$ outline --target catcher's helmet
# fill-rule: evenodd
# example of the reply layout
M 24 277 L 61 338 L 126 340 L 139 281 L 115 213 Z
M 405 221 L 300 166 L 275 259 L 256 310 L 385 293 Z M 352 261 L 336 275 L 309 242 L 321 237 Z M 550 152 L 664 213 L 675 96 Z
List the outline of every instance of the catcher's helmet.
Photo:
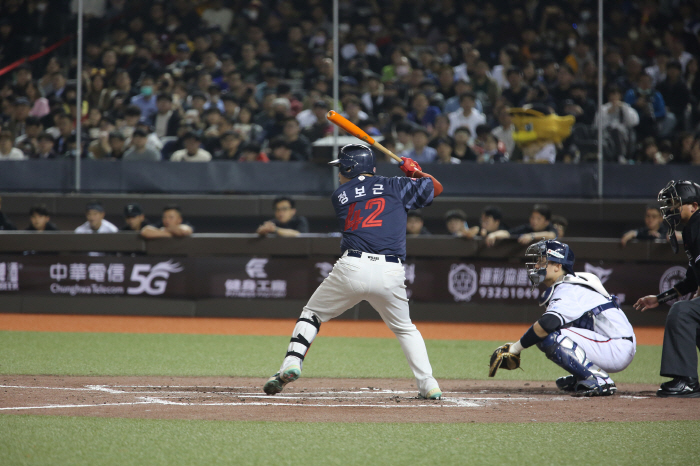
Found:
M 575 256 L 573 252 L 567 244 L 554 240 L 543 240 L 531 245 L 527 249 L 525 255 L 528 260 L 526 264 L 528 272 L 528 276 L 533 285 L 533 288 L 543 282 L 546 276 L 546 262 L 553 262 L 562 264 L 563 269 L 570 274 L 574 274 L 573 267 L 575 260 Z
M 700 203 L 700 185 L 691 181 L 683 180 L 674 181 L 669 182 L 667 186 L 660 191 L 657 198 L 660 205 L 660 209 L 665 220 L 673 230 L 677 227 L 681 220 L 680 213 L 680 209 L 683 205 L 690 204 L 695 202 Z
M 358 144 L 350 144 L 341 148 L 337 159 L 329 162 L 329 165 L 338 166 L 340 172 L 344 177 L 352 179 L 361 174 L 374 174 L 376 170 L 375 163 L 375 157 L 372 149 L 366 146 Z

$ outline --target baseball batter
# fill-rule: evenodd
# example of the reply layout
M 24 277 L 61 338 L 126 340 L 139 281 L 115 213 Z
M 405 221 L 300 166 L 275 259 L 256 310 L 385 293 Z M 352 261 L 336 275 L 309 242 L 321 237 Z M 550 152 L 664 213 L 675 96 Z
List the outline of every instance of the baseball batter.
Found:
M 602 396 L 613 395 L 617 389 L 609 373 L 622 371 L 631 363 L 636 351 L 636 341 L 633 329 L 624 313 L 619 307 L 616 297 L 609 294 L 595 274 L 573 272 L 575 257 L 568 245 L 555 240 L 543 240 L 527 248 L 526 257 L 532 261 L 527 263 L 529 277 L 534 287 L 543 284 L 548 287 L 540 298 L 540 306 L 546 306 L 545 314 L 516 342 L 499 347 L 492 357 L 491 377 L 499 367 L 493 367 L 501 358 L 505 360 L 500 367 L 509 368 L 508 359 L 516 359 L 519 367 L 519 355 L 522 350 L 536 344 L 549 359 L 573 375 L 559 378 L 556 382 L 559 389 L 581 396 Z
M 332 201 L 342 233 L 341 249 L 342 257 L 336 262 L 332 271 L 313 294 L 297 322 L 280 370 L 264 384 L 264 392 L 272 396 L 282 391 L 285 385 L 298 379 L 301 373 L 303 361 L 323 322 L 332 319 L 363 300 L 367 300 L 397 337 L 417 382 L 420 398 L 441 399 L 442 393 L 433 375 L 424 340 L 410 318 L 403 263 L 406 253 L 406 234 L 407 210 L 428 206 L 442 191 L 442 185 L 433 177 L 420 171 L 420 166 L 413 160 L 404 157 L 400 167 L 408 178 L 375 176 L 375 155 L 367 146 L 350 144 L 341 148 L 338 159 L 329 163 L 339 167 L 339 179 L 341 186 L 332 194 Z

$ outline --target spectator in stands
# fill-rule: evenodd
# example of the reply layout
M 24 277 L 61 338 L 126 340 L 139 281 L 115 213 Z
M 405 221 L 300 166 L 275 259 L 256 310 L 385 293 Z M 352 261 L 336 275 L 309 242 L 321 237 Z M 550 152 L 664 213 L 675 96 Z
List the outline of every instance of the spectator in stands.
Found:
M 29 115 L 34 117 L 41 118 L 49 114 L 50 110 L 48 98 L 42 97 L 36 83 L 33 81 L 29 81 L 25 87 L 25 93 L 30 102 L 31 108 Z
M 360 125 L 362 121 L 367 119 L 369 117 L 365 112 L 361 110 L 360 101 L 357 97 L 351 94 L 347 94 L 349 95 L 343 99 L 344 107 L 344 112 L 341 112 L 343 116 L 356 125 Z
M 97 201 L 91 201 L 86 206 L 86 215 L 87 221 L 75 229 L 75 233 L 114 233 L 118 232 L 118 228 L 113 224 L 105 219 L 105 210 L 101 203 Z
M 221 135 L 221 149 L 214 154 L 214 160 L 225 160 L 234 161 L 238 160 L 241 154 L 241 145 L 243 141 L 241 135 L 236 131 L 227 131 Z
M 673 114 L 679 128 L 685 128 L 686 116 L 686 111 L 692 99 L 691 93 L 682 78 L 682 67 L 680 62 L 676 60 L 670 60 L 666 67 L 666 77 L 660 83 L 656 84 L 656 88 L 663 98 L 665 104 L 669 111 Z
M 483 106 L 483 112 L 486 114 L 490 114 L 496 102 L 501 95 L 501 90 L 495 79 L 489 76 L 489 67 L 487 61 L 481 60 L 476 63 L 473 77 L 471 81 L 473 91 L 475 94 L 478 100 L 480 100 Z
M 412 210 L 407 213 L 407 218 L 406 231 L 407 237 L 425 236 L 431 234 L 425 226 L 424 223 L 424 219 L 422 213 L 420 209 L 416 210 Z
M 522 70 L 516 67 L 511 67 L 507 72 L 507 77 L 509 84 L 508 88 L 503 90 L 502 95 L 511 107 L 521 107 L 525 102 L 529 87 L 524 84 Z
M 306 122 L 311 122 L 304 127 L 302 134 L 312 143 L 319 139 L 327 136 L 333 132 L 333 125 L 326 119 L 326 115 L 329 109 L 329 106 L 326 100 L 321 99 L 314 102 L 311 109 L 300 112 L 297 116 L 297 120 L 301 123 L 302 119 L 299 117 L 307 111 L 311 114 L 304 118 Z
M 407 116 L 408 120 L 422 126 L 430 131 L 432 131 L 435 125 L 435 119 L 440 114 L 440 110 L 438 107 L 431 105 L 428 97 L 424 92 L 419 92 L 413 96 L 412 103 L 412 111 Z
M 432 163 L 436 161 L 437 157 L 437 150 L 428 146 L 429 131 L 423 126 L 418 126 L 413 129 L 412 134 L 412 138 L 413 148 L 401 153 L 401 157 L 407 157 L 414 160 L 420 164 L 427 163 Z
M 0 197 L 0 230 L 14 230 L 18 229 L 16 227 L 2 211 L 2 197 Z
M 279 136 L 274 138 L 270 141 L 268 155 L 271 161 L 289 162 L 290 161 L 300 161 L 298 154 L 293 153 L 289 145 L 285 140 L 283 136 Z
M 266 154 L 262 152 L 259 144 L 255 142 L 247 142 L 241 146 L 240 152 L 241 154 L 238 160 L 240 162 L 259 162 L 268 163 L 270 160 Z
M 25 156 L 21 150 L 14 147 L 14 138 L 12 132 L 8 130 L 2 130 L 0 133 L 0 161 L 5 160 L 24 160 Z
M 640 122 L 636 129 L 638 140 L 648 136 L 666 136 L 675 125 L 675 117 L 671 117 L 667 114 L 665 104 L 663 98 L 659 92 L 653 89 L 652 84 L 652 78 L 644 72 L 638 79 L 635 87 L 628 90 L 624 97 L 624 101 L 635 109 L 639 115 Z
M 253 109 L 246 105 L 240 108 L 236 122 L 233 127 L 233 129 L 241 133 L 245 141 L 251 141 L 261 143 L 265 136 L 265 132 L 261 126 L 253 121 Z
M 674 155 L 673 164 L 690 164 L 692 157 L 691 153 L 695 139 L 693 134 L 689 132 L 682 132 L 677 134 L 673 151 Z
M 298 120 L 294 117 L 290 117 L 284 122 L 283 132 L 283 136 L 286 142 L 292 151 L 294 160 L 308 161 L 311 157 L 311 144 L 307 137 L 301 134 L 301 129 Z
M 212 157 L 209 152 L 201 148 L 201 138 L 197 132 L 192 131 L 187 133 L 182 137 L 184 149 L 175 151 L 170 158 L 170 162 L 206 162 L 210 161 Z
M 558 215 L 552 215 L 551 222 L 554 227 L 557 231 L 557 240 L 565 236 L 566 230 L 568 227 L 568 221 L 565 217 Z
M 507 226 L 502 221 L 502 211 L 496 206 L 486 206 L 482 211 L 480 218 L 480 225 L 472 227 L 467 230 L 462 232 L 461 236 L 468 238 L 474 238 L 476 237 L 485 238 L 490 234 L 502 230 L 506 230 Z
M 104 131 L 101 132 L 98 138 L 89 145 L 88 151 L 91 157 L 95 159 L 100 159 L 121 160 L 125 154 L 127 149 L 125 136 L 120 130 L 115 130 L 110 132 Z
M 469 130 L 471 135 L 475 134 L 476 127 L 480 124 L 486 123 L 486 117 L 474 107 L 476 97 L 473 92 L 468 92 L 460 95 L 460 101 L 461 109 L 449 114 L 450 124 L 449 135 L 453 136 L 456 129 L 465 125 Z
M 146 225 L 141 230 L 141 236 L 145 239 L 168 238 L 179 238 L 191 236 L 193 232 L 193 227 L 188 223 L 183 221 L 181 208 L 177 205 L 168 205 L 163 208 L 161 222 L 157 225 Z
M 594 101 L 588 97 L 588 91 L 586 86 L 583 82 L 579 81 L 573 83 L 570 90 L 571 99 L 566 99 L 562 115 L 573 115 L 576 119 L 576 123 L 581 123 L 587 125 L 593 124 L 596 111 L 596 105 Z
M 453 138 L 449 136 L 449 128 L 450 124 L 448 116 L 444 114 L 436 115 L 435 124 L 432 132 L 430 141 L 428 145 L 431 147 L 436 148 L 439 141 L 447 140 L 451 145 L 453 142 Z
M 233 94 L 227 93 L 220 97 L 224 105 L 223 117 L 230 120 L 234 120 L 238 117 L 238 113 L 241 107 L 238 104 L 238 99 Z
M 635 134 L 633 130 L 639 123 L 639 116 L 636 110 L 626 102 L 622 101 L 622 96 L 619 87 L 613 84 L 607 88 L 607 98 L 608 102 L 603 105 L 595 118 L 595 125 L 602 124 L 603 128 L 615 145 L 615 151 L 618 155 L 619 161 L 623 162 L 631 155 L 632 147 L 635 140 Z
M 29 231 L 57 231 L 58 229 L 55 224 L 50 221 L 50 214 L 45 204 L 34 204 L 29 211 L 30 223 L 26 230 Z
M 509 161 L 509 155 L 506 151 L 505 146 L 502 142 L 497 139 L 495 135 L 490 132 L 486 132 L 483 137 L 484 139 L 483 145 L 477 160 L 478 163 L 501 163 Z
M 38 118 L 29 116 L 26 120 L 26 129 L 25 134 L 15 139 L 15 146 L 21 150 L 27 158 L 36 158 L 36 154 L 39 149 L 38 137 L 41 133 L 43 128 L 41 122 Z
M 138 128 L 132 133 L 131 145 L 122 158 L 123 161 L 160 161 L 161 157 L 159 152 L 152 148 L 147 146 L 148 133 L 142 129 Z
M 644 223 L 645 221 L 645 227 L 640 228 L 628 231 L 622 237 L 620 241 L 622 247 L 625 247 L 629 241 L 635 239 L 645 241 L 651 241 L 659 239 L 665 239 L 668 232 L 667 224 L 663 221 L 663 217 L 658 205 L 651 204 L 646 207 Z
M 436 142 L 436 147 L 437 157 L 435 160 L 436 163 L 447 164 L 460 164 L 461 160 L 453 156 L 453 152 L 452 141 L 446 138 L 439 138 Z
M 550 89 L 550 93 L 555 105 L 555 112 L 559 113 L 563 111 L 566 99 L 571 99 L 571 87 L 574 83 L 575 75 L 569 64 L 562 64 L 559 68 L 556 85 Z
M 129 203 L 124 208 L 124 212 L 125 224 L 120 229 L 120 231 L 133 231 L 140 232 L 145 227 L 150 224 L 147 220 L 140 204 L 136 203 Z
M 25 97 L 18 97 L 14 99 L 11 119 L 8 125 L 8 128 L 12 133 L 15 139 L 25 134 L 26 130 L 26 121 L 29 116 L 30 109 L 31 109 L 29 100 Z
M 469 128 L 465 126 L 456 128 L 453 134 L 454 142 L 452 155 L 462 161 L 477 161 L 477 156 L 470 144 L 471 133 Z
M 155 129 L 156 135 L 160 138 L 176 136 L 180 123 L 181 117 L 178 111 L 173 110 L 172 95 L 165 93 L 158 94 L 156 103 L 157 111 L 153 116 L 150 123 Z
M 557 235 L 557 231 L 551 223 L 551 211 L 548 206 L 541 204 L 536 204 L 533 208 L 530 217 L 529 222 L 509 230 L 500 230 L 490 233 L 486 237 L 486 242 L 487 246 L 493 246 L 498 239 L 503 239 L 510 238 L 517 239 L 520 244 L 525 245 L 544 239 L 556 239 Z
M 507 154 L 513 154 L 516 148 L 512 133 L 515 131 L 515 127 L 512 122 L 512 118 L 509 112 L 509 107 L 502 105 L 497 111 L 496 115 L 499 125 L 491 131 L 497 139 L 505 144 Z
M 33 158 L 38 159 L 50 159 L 57 158 L 58 154 L 54 150 L 54 138 L 49 133 L 43 132 L 37 137 L 38 144 L 36 153 L 34 154 Z
M 500 49 L 498 60 L 499 60 L 499 64 L 493 67 L 491 74 L 501 90 L 507 89 L 510 85 L 507 75 L 508 70 L 515 66 L 517 66 L 519 57 L 519 51 L 517 46 L 513 44 L 509 44 Z
M 295 237 L 302 233 L 308 233 L 309 229 L 308 222 L 304 216 L 297 216 L 297 211 L 295 207 L 295 202 L 292 198 L 285 196 L 276 198 L 273 202 L 274 219 L 266 221 L 258 227 L 257 234 L 261 236 L 266 236 L 271 234 L 275 234 L 282 237 Z
M 66 88 L 66 78 L 62 72 L 58 71 L 52 73 L 50 81 L 52 89 L 50 94 L 44 95 L 50 100 L 52 98 L 63 99 Z
M 110 90 L 105 85 L 105 70 L 93 69 L 90 75 L 90 78 L 84 80 L 88 89 L 85 98 L 90 109 L 96 109 L 99 111 L 104 111 L 109 107 L 110 101 Z
M 454 236 L 465 236 L 468 232 L 469 228 L 467 222 L 467 215 L 463 210 L 459 209 L 454 209 L 448 211 L 445 215 L 446 228 L 449 233 Z
M 213 28 L 218 27 L 222 33 L 227 34 L 229 31 L 234 17 L 234 13 L 232 9 L 225 6 L 223 0 L 216 0 L 209 2 L 209 6 L 202 12 L 202 20 L 208 27 Z

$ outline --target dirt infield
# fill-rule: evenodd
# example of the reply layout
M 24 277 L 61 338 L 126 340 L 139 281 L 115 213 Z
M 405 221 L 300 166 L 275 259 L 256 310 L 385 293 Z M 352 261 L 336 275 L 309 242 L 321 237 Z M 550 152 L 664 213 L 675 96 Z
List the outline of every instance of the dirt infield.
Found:
M 254 421 L 463 423 L 468 422 L 564 422 L 700 420 L 700 404 L 697 399 L 671 400 L 654 397 L 657 385 L 623 385 L 616 396 L 598 398 L 575 398 L 556 390 L 553 382 L 441 380 L 444 395 L 442 400 L 432 401 L 416 399 L 417 391 L 411 381 L 391 379 L 302 379 L 288 386 L 282 394 L 267 397 L 261 390 L 264 379 L 240 378 L 104 377 L 0 376 L 0 413 L 165 419 L 248 420 Z
M 554 422 L 700 420 L 700 404 L 695 400 L 676 400 L 660 399 L 655 396 L 656 385 L 621 385 L 616 396 L 600 398 L 575 398 L 557 390 L 554 382 L 439 380 L 444 393 L 442 401 L 418 400 L 414 381 L 403 379 L 302 379 L 287 387 L 283 393 L 272 397 L 261 392 L 264 379 L 225 377 L 202 378 L 184 377 L 73 377 L 51 376 L 0 376 L 0 413 L 138 418 L 329 422 Z M 163 333 L 253 335 L 290 335 L 294 320 L 175 318 L 154 317 L 0 314 L 0 330 L 21 331 Z M 416 323 L 426 339 L 461 339 L 511 341 L 527 329 L 527 325 L 501 324 Z M 323 336 L 395 338 L 382 322 L 333 321 L 324 324 Z M 664 328 L 640 328 L 635 330 L 639 344 L 661 344 Z

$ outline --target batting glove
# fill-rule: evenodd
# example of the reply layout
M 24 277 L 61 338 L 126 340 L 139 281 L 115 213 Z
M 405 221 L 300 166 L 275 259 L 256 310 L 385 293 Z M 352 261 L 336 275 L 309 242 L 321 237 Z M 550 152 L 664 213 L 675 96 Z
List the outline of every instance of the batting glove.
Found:
M 417 162 L 410 158 L 405 157 L 401 157 L 402 163 L 398 166 L 408 177 L 413 178 L 415 173 L 422 170 L 420 166 Z

